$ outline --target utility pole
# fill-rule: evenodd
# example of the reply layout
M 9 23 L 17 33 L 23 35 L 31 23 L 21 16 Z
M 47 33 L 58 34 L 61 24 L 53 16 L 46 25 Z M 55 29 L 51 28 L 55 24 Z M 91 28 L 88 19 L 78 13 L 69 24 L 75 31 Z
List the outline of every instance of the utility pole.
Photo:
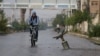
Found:
M 69 13 L 68 11 L 69 17 L 71 17 L 71 0 L 69 0 L 69 6 L 70 8 L 68 9 Z
M 100 23 L 100 0 L 99 1 L 99 22 L 97 23 Z
M 12 14 L 10 23 L 14 22 L 12 21 L 15 20 L 14 9 L 13 7 L 12 12 Z
M 87 3 L 86 8 L 90 15 L 90 7 L 89 3 L 90 5 L 90 0 L 87 0 Z
M 56 5 L 58 1 L 56 0 Z
M 90 32 L 91 31 L 92 23 L 91 19 L 89 19 L 88 22 L 88 32 Z M 90 13 L 90 0 L 87 0 L 87 7 L 86 5 L 87 9 L 87 10 L 90 16 L 91 11 Z
M 42 0 L 42 4 L 44 4 L 44 0 Z
M 69 0 L 70 6 L 70 18 L 72 14 L 71 4 L 71 0 Z

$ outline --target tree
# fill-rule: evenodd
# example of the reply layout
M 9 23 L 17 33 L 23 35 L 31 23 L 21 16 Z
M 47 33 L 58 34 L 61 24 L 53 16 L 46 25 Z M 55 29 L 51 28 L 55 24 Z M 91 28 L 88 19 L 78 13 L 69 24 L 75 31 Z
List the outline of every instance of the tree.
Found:
M 73 29 L 75 29 L 77 24 L 80 24 L 78 25 L 83 24 L 81 23 L 85 21 L 90 22 L 91 18 L 91 17 L 88 11 L 86 10 L 83 11 L 83 12 L 79 10 L 78 10 L 74 12 L 72 16 L 66 19 L 66 24 L 68 25 L 72 25 L 73 27 Z
M 0 10 L 0 32 L 6 32 L 7 28 L 7 18 L 6 20 L 4 14 L 3 10 Z
M 45 30 L 47 27 L 47 23 L 43 21 L 42 20 L 39 24 L 39 30 Z
M 19 31 L 25 30 L 24 31 L 28 29 L 29 27 L 29 25 L 25 22 L 22 24 L 20 23 L 16 20 L 15 19 L 12 23 L 12 25 L 14 29 L 14 30 Z
M 92 27 L 90 32 L 89 30 L 89 37 L 100 37 L 100 24 L 98 24 L 93 26 Z
M 20 30 L 20 25 L 18 21 L 16 20 L 15 19 L 12 23 L 12 25 L 15 31 L 16 30 Z
M 75 11 L 72 16 L 67 19 L 66 22 L 67 25 L 76 25 L 77 23 L 81 23 L 83 20 L 82 16 L 83 18 L 82 13 L 82 12 L 78 10 L 79 11 Z M 68 22 L 68 23 L 67 24 L 67 22 Z
M 77 25 L 75 23 L 75 19 L 72 17 L 68 18 L 64 21 L 66 21 L 66 25 L 74 25 L 72 26 Z
M 58 14 L 57 13 L 56 18 L 55 17 L 53 22 L 54 23 L 52 23 L 55 28 L 57 24 L 61 25 L 65 25 L 66 15 L 64 14 Z
M 1 3 L 3 0 L 0 0 Z

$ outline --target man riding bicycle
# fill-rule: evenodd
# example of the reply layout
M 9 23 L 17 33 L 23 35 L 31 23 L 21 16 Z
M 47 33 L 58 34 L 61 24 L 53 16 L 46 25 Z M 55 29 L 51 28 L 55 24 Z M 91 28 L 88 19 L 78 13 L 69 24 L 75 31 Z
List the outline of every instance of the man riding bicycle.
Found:
M 35 31 L 36 29 L 36 35 L 34 39 L 35 40 L 37 41 L 38 39 L 38 29 L 39 21 L 39 17 L 37 16 L 35 11 L 32 11 L 32 14 L 30 18 L 29 17 L 30 21 L 29 19 L 29 25 L 32 27 L 36 27 Z M 32 35 L 32 29 L 30 27 L 30 35 Z

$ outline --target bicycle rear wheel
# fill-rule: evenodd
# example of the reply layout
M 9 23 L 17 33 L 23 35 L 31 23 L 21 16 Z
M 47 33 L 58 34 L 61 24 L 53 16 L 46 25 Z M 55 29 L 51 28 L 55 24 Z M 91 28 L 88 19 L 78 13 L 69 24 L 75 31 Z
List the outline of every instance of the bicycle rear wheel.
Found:
M 34 37 L 31 37 L 31 45 L 32 47 L 36 45 L 35 42 Z

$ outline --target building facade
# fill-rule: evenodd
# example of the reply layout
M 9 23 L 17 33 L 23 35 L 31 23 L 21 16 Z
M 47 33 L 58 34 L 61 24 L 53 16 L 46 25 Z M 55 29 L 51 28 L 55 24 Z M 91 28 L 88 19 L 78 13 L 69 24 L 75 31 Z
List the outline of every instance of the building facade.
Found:
M 89 5 L 90 5 L 90 9 L 91 17 L 92 15 L 94 19 L 92 21 L 95 26 L 99 21 L 100 23 L 100 0 L 90 0 Z
M 94 14 L 99 12 L 99 2 L 100 0 L 90 0 L 89 4 L 90 2 L 90 13 Z
M 78 2 L 78 9 L 82 11 L 86 8 L 88 8 L 92 18 L 94 18 L 92 20 L 92 24 L 96 25 L 99 21 L 100 23 L 100 0 L 77 0 Z M 86 21 L 82 23 L 81 26 L 81 31 L 83 32 L 87 32 L 88 30 L 88 23 Z

